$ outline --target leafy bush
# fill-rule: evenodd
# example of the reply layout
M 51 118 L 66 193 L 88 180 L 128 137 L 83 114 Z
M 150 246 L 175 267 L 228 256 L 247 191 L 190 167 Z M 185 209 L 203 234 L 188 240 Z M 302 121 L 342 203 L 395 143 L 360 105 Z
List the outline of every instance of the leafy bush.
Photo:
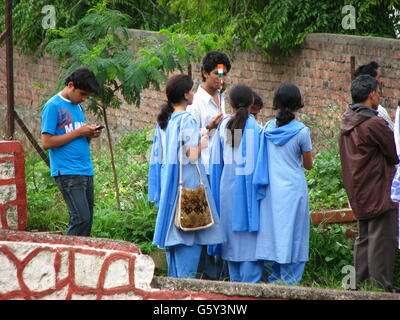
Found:
M 348 207 L 348 200 L 346 192 L 343 185 L 342 172 L 338 146 L 329 150 L 322 151 L 315 156 L 313 168 L 306 174 L 309 191 L 310 208 L 312 212 L 330 209 L 338 209 Z
M 309 254 L 309 260 L 306 264 L 305 270 L 303 275 L 302 284 L 312 286 L 335 288 L 342 288 L 341 280 L 345 276 L 341 271 L 344 266 L 349 265 L 353 265 L 353 254 L 352 250 L 354 241 L 345 235 L 347 228 L 343 225 L 335 224 L 325 225 L 322 223 L 318 225 L 312 225 L 310 229 Z
M 147 201 L 147 182 L 148 162 L 145 156 L 151 145 L 150 129 L 139 132 L 122 136 L 116 147 L 116 165 L 120 179 L 120 193 L 123 210 L 119 211 L 115 202 L 115 195 L 112 172 L 110 168 L 109 154 L 106 149 L 93 150 L 92 154 L 95 173 L 95 201 L 94 218 L 92 230 L 92 236 L 130 241 L 138 245 L 144 253 L 150 253 L 155 247 L 151 244 L 152 240 L 157 212 L 153 204 Z M 28 230 L 48 231 L 65 233 L 68 226 L 69 212 L 54 180 L 49 174 L 49 168 L 44 164 L 36 153 L 28 152 L 26 160 L 26 173 L 28 208 Z
M 115 203 L 115 194 L 112 182 L 112 175 L 109 165 L 108 153 L 99 150 L 93 154 L 96 176 L 95 186 L 96 200 L 96 207 L 92 232 L 93 236 L 123 240 L 132 242 L 139 245 L 143 253 L 150 253 L 156 248 L 152 243 L 157 211 L 153 204 L 147 200 L 147 180 L 149 164 L 146 156 L 149 152 L 152 143 L 151 128 L 131 134 L 126 134 L 120 137 L 119 142 L 116 147 L 116 165 L 118 172 L 120 189 L 121 203 L 122 210 L 119 211 Z
M 340 128 L 340 118 L 341 110 L 335 106 L 326 106 L 323 111 L 323 116 L 318 115 L 300 114 L 299 119 L 307 125 L 311 131 L 313 143 L 313 147 L 316 152 L 313 161 L 313 168 L 305 173 L 308 185 L 310 205 L 310 210 L 313 212 L 330 209 L 338 209 L 348 207 L 348 198 L 343 183 L 342 172 L 339 152 L 338 139 Z
M 213 0 L 204 0 L 200 3 L 196 0 L 158 0 L 163 5 L 168 6 L 181 17 L 180 22 L 170 26 L 172 30 L 193 34 L 198 33 L 215 33 L 220 35 L 220 45 L 226 49 L 238 49 L 247 50 L 252 49 L 256 46 L 261 49 L 285 54 L 289 54 L 290 50 L 303 42 L 307 34 L 315 32 L 322 33 L 333 33 L 369 36 L 378 36 L 396 38 L 396 33 L 399 29 L 398 16 L 394 13 L 400 8 L 397 0 L 355 0 L 351 1 L 339 0 L 335 1 L 329 0 L 271 0 L 267 1 L 259 0 L 226 0 L 222 6 L 220 2 Z M 342 12 L 342 8 L 350 3 L 356 10 L 356 29 L 346 29 L 342 27 L 342 19 L 346 16 Z
M 13 21 L 16 22 L 13 27 L 14 39 L 15 44 L 25 52 L 39 51 L 43 49 L 42 42 L 46 42 L 54 38 L 51 33 L 46 31 L 42 26 L 41 20 L 46 16 L 41 9 L 46 5 L 54 5 L 56 12 L 56 28 L 67 28 L 76 24 L 85 14 L 89 9 L 99 3 L 106 4 L 107 8 L 123 12 L 131 17 L 129 28 L 149 30 L 156 30 L 167 27 L 172 23 L 178 21 L 177 17 L 171 13 L 167 7 L 160 5 L 154 5 L 152 1 L 142 0 L 85 0 L 75 1 L 53 0 L 13 0 Z M 5 1 L 0 1 L 0 34 L 4 29 L 4 21 Z
M 121 211 L 119 211 L 115 202 L 115 192 L 113 186 L 113 180 L 108 153 L 103 150 L 99 150 L 93 153 L 94 166 L 95 170 L 95 206 L 94 221 L 92 231 L 92 236 L 124 240 L 132 242 L 140 246 L 144 253 L 149 253 L 156 247 L 151 244 L 154 230 L 157 211 L 153 204 L 147 201 L 147 177 L 149 164 L 146 157 L 152 141 L 149 137 L 151 131 L 148 129 L 136 133 L 123 135 L 116 147 L 115 155 L 116 167 L 118 171 L 120 189 L 121 205 Z
M 348 198 L 343 185 L 342 172 L 339 152 L 338 139 L 340 124 L 340 108 L 333 106 L 326 106 L 322 116 L 300 114 L 300 118 L 311 130 L 314 149 L 316 153 L 313 160 L 313 168 L 306 172 L 310 205 L 310 212 L 316 212 L 331 209 L 340 209 L 348 206 Z M 345 275 L 341 271 L 344 266 L 353 264 L 353 249 L 354 241 L 346 237 L 347 226 L 336 224 L 322 224 L 310 226 L 309 257 L 303 276 L 302 284 L 315 287 L 325 287 L 342 289 L 342 280 Z
M 54 178 L 50 177 L 49 169 L 39 156 L 35 151 L 29 150 L 31 151 L 26 152 L 26 164 L 25 168 L 27 196 L 28 223 L 27 228 L 31 230 L 45 231 L 50 230 L 54 232 L 59 232 L 65 230 L 67 225 L 69 216 L 66 205 L 56 184 Z

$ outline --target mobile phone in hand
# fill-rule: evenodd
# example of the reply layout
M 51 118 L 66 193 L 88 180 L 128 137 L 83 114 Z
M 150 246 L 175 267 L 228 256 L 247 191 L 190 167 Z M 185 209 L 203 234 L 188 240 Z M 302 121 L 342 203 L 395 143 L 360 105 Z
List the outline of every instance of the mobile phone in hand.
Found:
M 105 128 L 103 125 L 99 125 L 101 126 L 98 126 L 94 129 L 97 130 L 101 130 Z

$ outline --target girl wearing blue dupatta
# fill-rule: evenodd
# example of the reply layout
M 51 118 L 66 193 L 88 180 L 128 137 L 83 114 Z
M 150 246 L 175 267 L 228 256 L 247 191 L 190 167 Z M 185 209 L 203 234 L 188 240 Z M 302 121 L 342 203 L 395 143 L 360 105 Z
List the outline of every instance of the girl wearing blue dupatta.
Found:
M 225 240 L 219 223 L 219 219 L 204 170 L 204 166 L 200 163 L 198 164 L 209 200 L 215 223 L 210 228 L 194 231 L 183 231 L 177 228 L 174 223 L 174 216 L 178 190 L 179 162 L 179 153 L 181 130 L 184 148 L 182 172 L 184 188 L 197 189 L 200 185 L 198 172 L 194 162 L 200 157 L 200 133 L 195 119 L 185 108 L 192 103 L 193 95 L 192 87 L 194 82 L 188 75 L 174 75 L 167 81 L 166 90 L 168 101 L 162 108 L 157 119 L 158 123 L 153 143 L 150 162 L 148 182 L 149 188 L 148 193 L 149 201 L 154 201 L 159 209 L 156 221 L 153 243 L 161 248 L 165 248 L 168 267 L 168 276 L 182 278 L 194 278 L 197 271 L 202 245 L 218 244 Z
M 257 189 L 257 198 L 262 199 L 260 205 L 260 230 L 258 234 L 255 257 L 268 261 L 265 263 L 271 273 L 267 280 L 269 282 L 281 282 L 292 285 L 298 284 L 301 280 L 305 264 L 308 260 L 309 238 L 309 209 L 307 185 L 304 172 L 304 168 L 308 170 L 312 168 L 312 158 L 311 153 L 312 147 L 309 128 L 302 123 L 295 120 L 294 112 L 303 107 L 302 99 L 299 88 L 292 84 L 286 83 L 279 86 L 274 96 L 273 109 L 279 109 L 277 117 L 267 122 L 263 128 L 261 134 L 260 148 L 253 181 Z
M 253 103 L 253 94 L 251 89 L 244 85 L 237 85 L 230 90 L 230 101 L 235 113 L 233 116 L 228 116 L 223 119 L 213 137 L 210 161 L 210 184 L 227 241 L 219 246 L 209 246 L 208 254 L 219 255 L 228 262 L 230 280 L 238 282 L 259 282 L 262 277 L 264 262 L 256 259 L 256 250 L 257 232 L 259 228 L 259 202 L 256 198 L 255 187 L 252 182 L 254 170 L 258 152 L 260 127 L 257 123 L 253 115 L 248 113 L 250 107 Z

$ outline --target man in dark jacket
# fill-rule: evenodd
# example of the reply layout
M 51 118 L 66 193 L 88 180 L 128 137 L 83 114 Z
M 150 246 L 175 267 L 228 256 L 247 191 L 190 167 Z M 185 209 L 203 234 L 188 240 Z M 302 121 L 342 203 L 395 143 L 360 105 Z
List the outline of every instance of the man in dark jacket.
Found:
M 395 165 L 399 162 L 396 151 L 393 133 L 383 118 L 377 116 L 380 95 L 377 80 L 368 75 L 361 75 L 352 82 L 351 93 L 353 102 L 342 116 L 341 129 L 339 142 L 344 184 L 353 212 L 358 221 L 358 236 L 355 243 L 354 258 L 357 284 L 366 280 L 371 284 L 384 288 L 388 291 L 397 292 L 398 288 L 393 287 L 393 277 L 396 252 L 397 248 L 398 222 L 397 204 L 391 201 L 390 196 L 391 183 L 395 172 Z

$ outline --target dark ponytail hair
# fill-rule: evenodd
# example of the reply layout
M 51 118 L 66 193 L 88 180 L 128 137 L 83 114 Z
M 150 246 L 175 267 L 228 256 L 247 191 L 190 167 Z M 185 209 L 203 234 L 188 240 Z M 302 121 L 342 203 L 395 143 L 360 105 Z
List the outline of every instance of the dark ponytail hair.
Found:
M 291 122 L 295 117 L 294 112 L 298 110 L 304 106 L 302 100 L 301 94 L 299 89 L 296 85 L 289 83 L 282 83 L 278 88 L 275 93 L 273 100 L 273 110 L 279 110 L 276 119 L 277 127 L 283 126 Z
M 235 115 L 228 122 L 226 128 L 230 131 L 231 135 L 231 139 L 227 141 L 233 146 L 236 147 L 240 144 L 243 133 L 249 113 L 248 114 L 249 108 L 253 103 L 254 96 L 253 95 L 253 91 L 247 86 L 242 84 L 238 84 L 233 87 L 230 91 L 229 97 L 232 108 L 236 111 Z M 235 134 L 234 134 L 237 129 L 241 130 L 241 135 L 239 135 L 235 141 Z
M 161 106 L 161 110 L 158 115 L 157 117 L 157 121 L 161 129 L 165 130 L 167 126 L 171 115 L 174 111 L 174 108 L 171 102 L 168 100 L 166 103 Z
M 191 77 L 185 74 L 177 74 L 179 75 L 174 75 L 169 78 L 166 85 L 166 90 L 167 102 L 161 106 L 161 110 L 157 117 L 157 121 L 161 129 L 165 130 L 167 126 L 172 113 L 174 112 L 173 104 L 179 103 L 185 99 L 185 93 L 187 93 L 192 89 L 193 85 L 193 81 Z

